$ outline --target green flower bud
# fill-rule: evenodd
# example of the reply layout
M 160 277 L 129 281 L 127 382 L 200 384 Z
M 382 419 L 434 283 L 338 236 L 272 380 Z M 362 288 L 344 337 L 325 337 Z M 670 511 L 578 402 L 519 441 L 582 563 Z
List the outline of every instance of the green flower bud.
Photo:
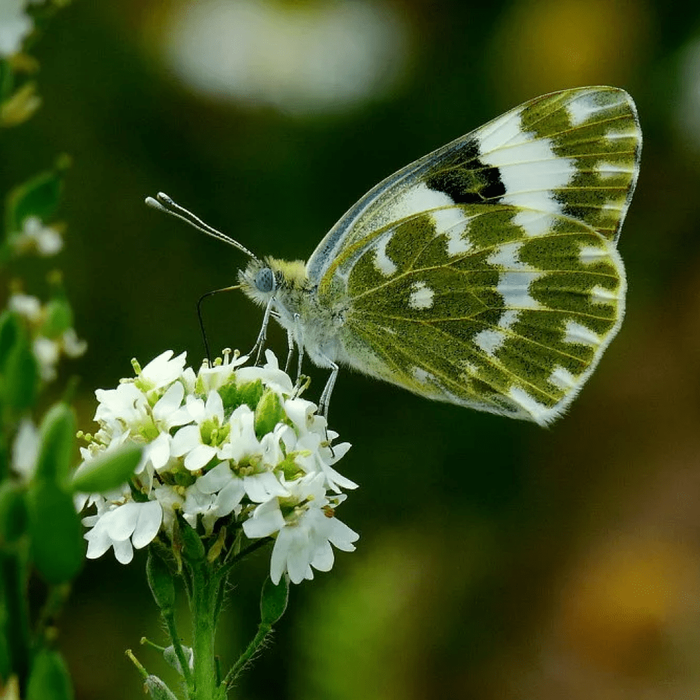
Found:
M 146 569 L 148 583 L 155 601 L 164 616 L 172 614 L 175 602 L 175 587 L 172 573 L 163 559 L 151 550 L 149 550 Z
M 276 392 L 267 387 L 254 410 L 255 412 L 255 431 L 258 438 L 262 438 L 262 436 L 273 431 L 276 425 L 282 420 L 285 415 L 280 398 Z

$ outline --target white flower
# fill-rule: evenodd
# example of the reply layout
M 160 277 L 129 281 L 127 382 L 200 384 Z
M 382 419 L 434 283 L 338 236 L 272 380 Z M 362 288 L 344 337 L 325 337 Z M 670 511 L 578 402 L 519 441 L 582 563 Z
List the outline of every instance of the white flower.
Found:
M 93 559 L 99 557 L 112 547 L 118 562 L 126 564 L 133 559 L 133 548 L 140 549 L 152 542 L 159 530 L 163 519 L 162 509 L 158 501 L 149 501 L 144 503 L 131 501 L 120 505 L 113 506 L 101 515 L 85 517 L 83 523 L 94 527 L 84 536 L 88 543 L 87 558 Z
M 236 373 L 239 381 L 244 382 L 254 381 L 258 379 L 281 395 L 291 395 L 295 389 L 292 380 L 284 371 L 279 369 L 279 365 L 277 359 L 272 351 L 268 350 L 264 353 L 267 361 L 263 367 L 252 366 L 248 367 L 243 367 Z
M 341 489 L 357 489 L 357 484 L 343 476 L 330 466 L 346 454 L 350 447 L 350 443 L 342 443 L 331 448 L 325 444 L 326 439 L 317 433 L 307 433 L 298 440 L 296 448 L 300 453 L 296 461 L 307 473 L 323 472 L 329 485 L 336 493 L 340 493 Z
M 87 350 L 87 342 L 78 339 L 75 330 L 71 328 L 65 331 L 63 335 L 56 339 L 39 336 L 33 341 L 33 352 L 38 361 L 42 379 L 46 382 L 52 381 L 57 375 L 56 367 L 60 359 L 62 352 L 66 357 L 75 358 L 81 356 Z
M 230 537 L 213 551 L 229 551 L 241 527 L 249 539 L 275 538 L 270 572 L 276 582 L 286 572 L 294 583 L 313 576 L 312 569 L 327 571 L 333 564 L 332 546 L 350 552 L 357 535 L 335 517 L 335 509 L 345 500 L 340 491 L 357 487 L 331 467 L 349 450 L 349 443 L 330 446 L 337 433 L 327 430 L 325 418 L 317 415 L 315 405 L 295 395 L 295 386 L 268 351 L 264 367 L 241 366 L 246 360 L 228 352 L 212 366 L 206 364 L 196 373 L 185 365 L 185 356 L 166 351 L 141 370 L 134 360 L 136 378 L 124 380 L 116 389 L 95 391 L 99 403 L 94 417 L 100 427 L 81 453 L 86 462 L 126 441 L 144 445 L 144 458 L 128 484 L 112 493 L 75 500 L 98 510 L 86 519 L 89 557 L 94 558 L 112 548 L 118 561 L 130 562 L 134 549 L 149 543 L 160 533 L 171 541 L 175 538 L 178 514 L 213 547 L 213 538 Z
M 146 447 L 146 455 L 156 470 L 162 469 L 168 462 L 171 456 L 172 437 L 169 431 L 173 428 L 188 424 L 192 421 L 191 413 L 181 405 L 184 397 L 184 386 L 178 382 L 174 382 L 152 408 L 153 424 L 159 432 L 157 438 Z
M 159 502 L 162 508 L 163 514 L 163 529 L 168 536 L 172 538 L 173 528 L 175 521 L 175 516 L 176 512 L 181 511 L 184 503 L 184 498 L 177 488 L 170 485 L 158 484 L 149 492 L 149 497 Z
M 224 356 L 224 362 L 217 364 L 210 365 L 206 363 L 202 366 L 196 378 L 198 385 L 197 389 L 201 392 L 207 394 L 212 390 L 217 390 L 229 382 L 234 373 L 235 368 L 246 363 L 249 358 L 247 355 L 239 356 L 236 353 L 232 358 L 230 350 L 225 350 L 223 354 Z M 195 381 L 193 371 L 189 370 L 192 374 L 193 382 Z
M 5 57 L 18 53 L 21 49 L 23 41 L 33 31 L 33 20 L 24 12 L 27 5 L 26 0 L 0 0 L 0 56 Z
M 138 373 L 138 377 L 134 382 L 144 391 L 148 391 L 170 385 L 174 381 L 179 378 L 182 373 L 186 360 L 186 353 L 182 352 L 179 356 L 172 358 L 174 352 L 169 350 L 164 352 L 149 363 Z
M 341 502 L 345 497 L 335 497 L 332 503 L 326 496 L 323 474 L 314 474 L 298 480 L 290 487 L 290 498 L 269 500 L 257 508 L 252 517 L 243 523 L 244 531 L 249 538 L 265 537 L 278 533 L 273 550 L 271 565 L 271 579 L 276 585 L 284 573 L 288 573 L 293 584 L 313 577 L 312 567 L 321 571 L 329 571 L 334 561 L 331 544 L 344 551 L 355 551 L 354 543 L 360 536 L 335 517 L 333 506 Z M 283 507 L 287 514 L 283 514 Z
M 17 293 L 11 295 L 7 303 L 9 310 L 18 314 L 33 323 L 40 323 L 43 319 L 43 311 L 41 301 L 35 296 Z
M 224 420 L 224 409 L 221 397 L 216 391 L 212 390 L 207 397 L 206 403 L 200 399 L 187 396 L 186 408 L 196 425 L 187 426 L 178 431 L 173 439 L 172 452 L 174 456 L 185 456 L 184 465 L 189 471 L 196 471 L 201 469 L 217 456 L 219 444 L 223 442 L 228 435 L 229 429 Z
M 119 385 L 115 390 L 96 390 L 95 394 L 99 403 L 94 419 L 102 424 L 111 431 L 119 428 L 128 429 L 134 425 L 143 421 L 148 407 L 148 400 L 142 391 L 133 383 L 126 382 Z
M 32 343 L 33 353 L 37 360 L 42 380 L 46 382 L 52 381 L 57 375 L 56 368 L 62 354 L 70 358 L 80 357 L 87 349 L 87 344 L 84 340 L 80 340 L 73 328 L 68 328 L 58 337 L 47 337 L 43 335 L 47 312 L 46 307 L 42 305 L 39 299 L 30 295 L 14 293 L 8 301 L 8 308 L 19 315 L 27 321 L 33 338 Z
M 39 433 L 33 422 L 29 419 L 25 418 L 21 422 L 14 441 L 12 449 L 12 459 L 11 464 L 13 471 L 28 481 L 34 473 L 39 449 Z
M 49 226 L 45 226 L 39 217 L 35 216 L 30 216 L 25 218 L 22 224 L 22 231 L 15 235 L 11 240 L 13 246 L 18 253 L 21 253 L 32 250 L 36 250 L 39 255 L 46 257 L 57 254 L 63 248 L 63 240 L 60 232 L 56 229 Z M 0 5 L 6 0 L 0 0 Z

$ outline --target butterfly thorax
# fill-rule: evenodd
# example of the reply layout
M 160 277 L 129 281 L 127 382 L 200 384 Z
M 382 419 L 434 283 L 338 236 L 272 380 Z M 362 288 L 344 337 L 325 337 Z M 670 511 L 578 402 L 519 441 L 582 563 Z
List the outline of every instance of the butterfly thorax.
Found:
M 316 285 L 307 277 L 305 261 L 287 261 L 267 257 L 262 260 L 252 260 L 244 271 L 239 271 L 239 282 L 244 293 L 258 305 L 265 307 L 271 304 L 272 315 L 291 335 L 297 347 L 302 347 L 317 366 L 328 367 L 343 355 L 339 334 L 342 328 L 342 315 L 333 307 L 319 303 Z

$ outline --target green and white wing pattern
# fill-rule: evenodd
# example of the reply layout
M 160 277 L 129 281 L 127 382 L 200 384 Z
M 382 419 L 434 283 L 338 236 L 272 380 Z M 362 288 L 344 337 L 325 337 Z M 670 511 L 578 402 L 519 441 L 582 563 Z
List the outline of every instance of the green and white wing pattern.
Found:
M 319 304 L 333 308 L 343 317 L 341 362 L 430 398 L 547 424 L 561 414 L 595 367 L 623 319 L 626 286 L 624 268 L 615 246 L 636 184 L 641 147 L 641 133 L 634 105 L 627 92 L 607 86 L 566 90 L 534 99 L 399 171 L 373 189 L 329 232 L 306 265 L 310 280 L 318 285 Z

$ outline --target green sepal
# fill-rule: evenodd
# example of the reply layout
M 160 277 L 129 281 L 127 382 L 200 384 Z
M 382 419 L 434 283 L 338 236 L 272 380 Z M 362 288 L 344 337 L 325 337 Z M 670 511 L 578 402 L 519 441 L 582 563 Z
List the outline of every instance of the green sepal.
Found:
M 289 594 L 289 583 L 285 575 L 276 586 L 269 577 L 265 581 L 262 591 L 260 607 L 261 611 L 261 624 L 272 626 L 282 617 L 287 607 Z
M 148 675 L 145 681 L 144 686 L 146 691 L 153 700 L 178 700 L 174 694 L 161 679 L 154 675 Z
M 272 389 L 266 388 L 260 400 L 255 408 L 255 428 L 256 436 L 260 439 L 266 434 L 271 433 L 279 422 L 283 419 L 285 414 L 279 396 Z
M 26 488 L 18 483 L 7 480 L 0 484 L 0 546 L 15 542 L 26 532 L 27 526 Z
M 39 388 L 39 369 L 38 364 L 25 333 L 20 329 L 2 367 L 3 374 L 2 397 L 4 405 L 10 410 L 18 414 L 32 407 L 35 403 Z
M 6 207 L 6 232 L 13 233 L 21 231 L 25 220 L 32 215 L 46 222 L 54 216 L 60 201 L 62 186 L 62 172 L 67 166 L 69 160 L 65 157 L 61 157 L 58 161 L 54 169 L 40 173 L 24 183 L 12 189 L 7 196 Z
M 76 430 L 76 421 L 73 409 L 62 401 L 49 408 L 42 422 L 40 429 L 40 445 L 35 474 L 35 479 L 51 481 L 61 485 L 66 483 L 71 468 Z
M 74 491 L 85 493 L 102 493 L 118 487 L 130 479 L 139 463 L 142 456 L 142 447 L 134 444 L 126 444 L 117 449 L 109 451 L 81 465 L 74 473 L 71 486 Z
M 146 569 L 148 583 L 155 601 L 163 616 L 172 615 L 175 602 L 175 594 L 174 575 L 164 560 L 149 547 Z
M 196 530 L 189 525 L 190 524 L 179 516 L 180 528 L 180 534 L 182 545 L 182 553 L 185 559 L 191 562 L 198 562 L 204 559 L 206 553 L 204 545 Z
M 67 667 L 61 655 L 56 650 L 41 649 L 34 658 L 29 677 L 26 693 L 26 700 L 73 700 L 74 696 L 71 680 Z
M 31 540 L 31 555 L 38 571 L 47 582 L 57 584 L 72 580 L 78 573 L 83 563 L 85 552 L 85 544 L 82 534 L 82 526 L 70 494 L 60 488 L 56 483 L 40 479 L 31 484 L 28 493 L 29 532 Z

